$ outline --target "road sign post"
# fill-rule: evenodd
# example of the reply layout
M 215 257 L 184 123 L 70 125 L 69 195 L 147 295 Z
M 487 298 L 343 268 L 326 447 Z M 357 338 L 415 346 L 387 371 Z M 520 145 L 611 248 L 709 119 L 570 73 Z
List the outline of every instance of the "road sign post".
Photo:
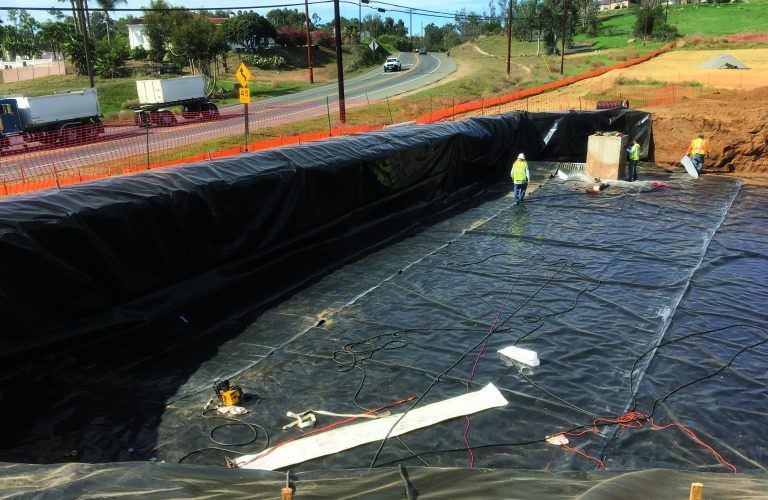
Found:
M 241 102 L 244 106 L 244 151 L 248 151 L 249 119 L 249 114 L 250 92 L 247 85 L 251 76 L 250 72 L 243 62 L 236 71 L 235 76 L 240 84 L 239 95 L 240 104 Z

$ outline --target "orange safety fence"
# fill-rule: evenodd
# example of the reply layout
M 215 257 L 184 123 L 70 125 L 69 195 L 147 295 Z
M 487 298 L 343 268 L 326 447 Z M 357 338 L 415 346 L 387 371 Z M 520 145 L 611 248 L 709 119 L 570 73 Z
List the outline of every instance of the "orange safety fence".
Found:
M 329 99 L 277 105 L 257 100 L 251 104 L 248 115 L 249 135 L 245 136 L 245 116 L 241 107 L 235 105 L 204 116 L 162 111 L 149 115 L 141 114 L 96 125 L 92 124 L 44 133 L 28 134 L 24 141 L 17 139 L 0 143 L 0 196 L 53 188 L 101 178 L 208 160 L 254 151 L 380 129 L 388 125 L 407 122 L 423 124 L 461 118 L 473 114 L 497 114 L 516 110 L 539 111 L 557 111 L 573 109 L 595 109 L 597 100 L 628 99 L 634 108 L 674 103 L 686 89 L 674 86 L 641 89 L 610 96 L 589 97 L 541 95 L 545 92 L 642 62 L 670 49 L 671 45 L 639 58 L 536 87 L 496 97 L 475 99 L 417 98 L 372 101 L 365 96 L 345 100 L 346 115 L 344 123 L 340 122 L 338 103 Z

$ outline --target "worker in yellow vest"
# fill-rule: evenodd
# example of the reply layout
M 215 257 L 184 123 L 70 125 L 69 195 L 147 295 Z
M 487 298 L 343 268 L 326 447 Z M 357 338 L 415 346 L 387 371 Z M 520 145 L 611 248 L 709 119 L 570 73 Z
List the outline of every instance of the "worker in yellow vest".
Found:
M 633 139 L 630 147 L 626 150 L 628 154 L 628 170 L 627 175 L 625 180 L 630 182 L 634 181 L 638 179 L 637 172 L 637 164 L 639 160 L 640 156 L 640 146 L 637 140 Z
M 703 134 L 698 134 L 698 137 L 694 139 L 688 147 L 687 154 L 691 155 L 692 161 L 697 172 L 701 174 L 704 164 L 704 159 L 708 153 L 708 144 Z
M 523 202 L 530 177 L 530 175 L 527 162 L 523 153 L 517 155 L 517 159 L 513 164 L 511 172 L 511 177 L 513 181 L 514 189 L 514 194 L 515 206 Z

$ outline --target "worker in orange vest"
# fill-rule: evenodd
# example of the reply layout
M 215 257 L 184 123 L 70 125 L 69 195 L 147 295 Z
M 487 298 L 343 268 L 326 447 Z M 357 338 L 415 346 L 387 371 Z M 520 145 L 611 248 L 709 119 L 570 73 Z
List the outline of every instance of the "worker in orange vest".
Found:
M 698 137 L 694 139 L 688 147 L 687 154 L 691 156 L 696 172 L 701 173 L 704 165 L 704 159 L 708 153 L 708 144 L 703 134 L 698 134 Z

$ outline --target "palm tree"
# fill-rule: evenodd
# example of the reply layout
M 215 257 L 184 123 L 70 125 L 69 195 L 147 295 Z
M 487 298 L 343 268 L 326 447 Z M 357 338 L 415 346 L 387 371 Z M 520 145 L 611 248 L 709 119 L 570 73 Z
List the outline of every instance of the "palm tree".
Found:
M 128 0 L 96 0 L 97 4 L 100 6 L 104 13 L 107 33 L 108 44 L 111 46 L 111 41 L 110 37 L 109 24 L 110 20 L 109 15 L 109 11 L 115 9 L 117 5 L 122 4 L 126 4 Z

